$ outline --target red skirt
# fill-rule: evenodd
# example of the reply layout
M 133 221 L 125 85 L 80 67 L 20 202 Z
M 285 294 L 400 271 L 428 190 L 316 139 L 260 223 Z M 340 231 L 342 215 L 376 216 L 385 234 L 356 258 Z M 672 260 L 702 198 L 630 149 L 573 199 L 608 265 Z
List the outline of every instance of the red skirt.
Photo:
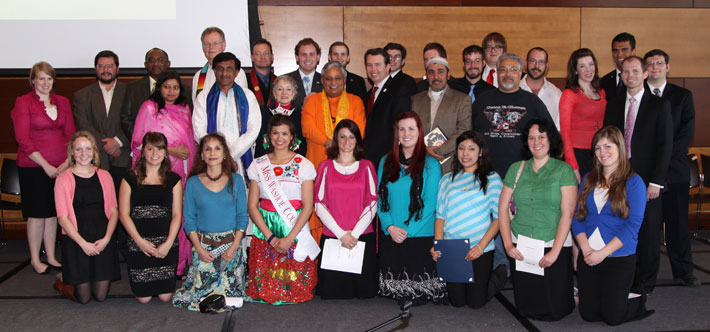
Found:
M 308 258 L 302 262 L 297 261 L 292 257 L 297 243 L 293 243 L 286 254 L 280 254 L 264 240 L 256 237 L 252 237 L 251 246 L 248 262 L 249 272 L 248 284 L 246 294 L 254 300 L 267 302 L 273 304 L 281 304 L 305 302 L 312 299 L 317 282 L 317 262 Z

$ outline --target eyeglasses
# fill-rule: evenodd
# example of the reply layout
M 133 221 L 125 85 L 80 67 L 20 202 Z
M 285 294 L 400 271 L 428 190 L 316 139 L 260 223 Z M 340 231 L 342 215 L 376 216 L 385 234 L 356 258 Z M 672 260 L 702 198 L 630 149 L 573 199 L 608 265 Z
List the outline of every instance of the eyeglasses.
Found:
M 95 66 L 99 69 L 112 69 L 116 67 L 116 65 L 114 64 L 98 64 Z
M 267 57 L 272 55 L 272 53 L 270 52 L 255 52 L 251 54 L 256 57 L 264 56 L 268 56 Z
M 519 72 L 521 70 L 516 66 L 514 67 L 509 67 L 511 68 L 504 67 L 500 67 L 498 70 L 499 73 L 507 73 L 509 72 L 514 74 Z
M 400 60 L 402 59 L 402 55 L 389 55 L 389 59 L 392 60 Z
M 167 62 L 168 60 L 164 58 L 154 58 L 150 57 L 145 61 L 149 63 L 163 62 Z
M 659 60 L 657 61 L 649 61 L 647 62 L 647 66 L 665 66 L 666 64 L 663 60 Z
M 541 64 L 539 65 L 544 65 L 546 64 L 546 60 L 539 60 L 539 61 L 534 59 L 531 59 L 527 60 L 528 64 L 534 65 Z
M 207 42 L 203 42 L 202 45 L 203 48 L 219 47 L 220 45 L 224 43 L 224 41 L 220 41 L 218 42 L 213 42 L 211 43 Z
M 488 45 L 490 46 L 486 46 L 483 48 L 487 51 L 490 51 L 494 49 L 497 50 L 503 50 L 504 47 L 501 45 Z

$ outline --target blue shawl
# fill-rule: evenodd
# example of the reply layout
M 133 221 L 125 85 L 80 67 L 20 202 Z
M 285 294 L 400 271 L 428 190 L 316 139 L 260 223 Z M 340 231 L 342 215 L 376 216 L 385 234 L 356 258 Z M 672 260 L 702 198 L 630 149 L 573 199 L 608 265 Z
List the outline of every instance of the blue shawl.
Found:
M 211 88 L 207 96 L 207 104 L 206 108 L 207 118 L 207 133 L 213 133 L 217 132 L 217 122 L 216 118 L 217 114 L 220 93 L 219 84 L 215 83 Z M 240 123 L 239 124 L 240 136 L 246 132 L 249 112 L 249 105 L 245 94 L 243 90 L 236 82 L 233 87 L 233 92 L 234 96 Z M 248 149 L 240 158 L 245 172 L 253 160 L 252 149 Z

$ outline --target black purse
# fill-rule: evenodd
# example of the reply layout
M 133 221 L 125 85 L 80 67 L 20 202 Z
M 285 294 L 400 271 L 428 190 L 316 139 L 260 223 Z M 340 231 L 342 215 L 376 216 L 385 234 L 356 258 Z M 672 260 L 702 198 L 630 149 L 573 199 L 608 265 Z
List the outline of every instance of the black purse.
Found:
M 222 311 L 226 308 L 226 301 L 224 296 L 220 294 L 211 294 L 202 300 L 199 304 L 199 309 L 201 313 L 218 313 Z

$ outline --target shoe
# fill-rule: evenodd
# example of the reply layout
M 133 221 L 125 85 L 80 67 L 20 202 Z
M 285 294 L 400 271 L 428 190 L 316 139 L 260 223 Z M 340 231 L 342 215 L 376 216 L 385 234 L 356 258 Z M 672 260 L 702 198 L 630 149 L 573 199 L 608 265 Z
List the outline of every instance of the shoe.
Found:
M 34 270 L 34 265 L 33 268 L 33 269 L 37 274 L 44 275 L 48 274 L 51 270 L 51 265 L 47 265 L 47 267 L 43 270 L 45 271 L 40 272 L 35 269 Z
M 53 288 L 57 290 L 61 295 L 71 300 L 72 301 L 77 302 L 75 297 L 74 296 L 74 286 L 70 285 L 67 285 L 63 284 L 63 280 L 60 276 L 60 278 L 57 278 L 53 286 Z
M 650 316 L 655 313 L 655 310 L 647 310 L 639 316 L 636 320 L 642 320 Z
M 701 284 L 699 280 L 694 276 L 695 275 L 691 273 L 682 277 L 676 278 L 675 277 L 673 281 L 681 283 L 683 286 L 692 287 L 697 287 L 701 286 Z

